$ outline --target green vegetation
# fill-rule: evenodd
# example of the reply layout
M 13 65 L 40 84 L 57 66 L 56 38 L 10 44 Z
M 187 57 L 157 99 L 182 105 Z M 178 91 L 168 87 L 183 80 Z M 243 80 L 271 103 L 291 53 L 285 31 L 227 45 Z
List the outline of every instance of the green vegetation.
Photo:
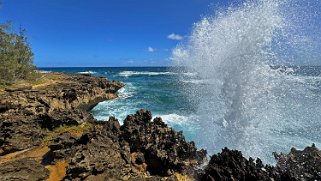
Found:
M 0 85 L 10 85 L 16 83 L 21 80 L 28 80 L 35 79 L 36 74 L 35 73 L 36 68 L 33 64 L 33 54 L 29 44 L 25 35 L 25 29 L 20 29 L 19 33 L 14 33 L 10 24 L 0 25 L 0 81 Z
M 73 136 L 77 138 L 80 138 L 84 132 L 88 131 L 92 126 L 92 124 L 88 123 L 84 123 L 84 124 L 76 126 L 61 126 L 58 128 L 52 131 L 46 131 L 42 134 L 45 134 L 46 136 L 43 140 L 44 143 L 46 144 L 50 142 L 56 137 L 63 133 L 69 133 Z

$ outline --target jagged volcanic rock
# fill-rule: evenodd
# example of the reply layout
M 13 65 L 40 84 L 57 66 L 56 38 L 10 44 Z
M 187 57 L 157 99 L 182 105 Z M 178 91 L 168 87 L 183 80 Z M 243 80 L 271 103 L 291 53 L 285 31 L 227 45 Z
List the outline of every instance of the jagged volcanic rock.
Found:
M 144 110 L 139 110 L 136 114 L 128 116 L 125 121 L 124 125 L 120 126 L 118 120 L 112 118 L 107 122 L 100 123 L 95 125 L 90 132 L 86 134 L 79 140 L 79 144 L 72 149 L 77 150 L 73 156 L 67 169 L 67 180 L 79 179 L 83 180 L 108 179 L 132 179 L 137 180 L 150 179 L 157 180 L 161 178 L 160 176 L 166 176 L 173 180 L 175 178 L 174 173 L 177 172 L 188 175 L 193 175 L 194 167 L 198 166 L 205 159 L 206 151 L 197 151 L 193 142 L 186 142 L 181 132 L 177 132 L 168 127 L 159 117 L 151 121 L 151 112 Z
M 310 147 L 307 147 L 303 150 L 301 151 L 294 148 L 292 148 L 289 154 L 278 154 L 274 153 L 275 157 L 277 161 L 277 165 L 280 169 L 283 172 L 288 173 L 291 177 L 296 179 L 297 180 L 321 180 L 321 152 L 314 144 Z
M 262 180 L 267 181 L 275 179 L 278 180 L 283 180 L 282 178 L 287 176 L 280 177 L 280 173 L 274 167 L 264 166 L 260 158 L 255 161 L 251 158 L 247 159 L 243 157 L 241 152 L 236 150 L 231 150 L 224 148 L 221 153 L 215 154 L 211 157 L 209 164 L 205 168 L 204 172 L 199 179 L 203 181 L 217 181 L 215 180 L 232 181 L 236 180 L 243 181 L 251 181 Z
M 134 115 L 130 115 L 125 119 L 124 124 L 121 128 L 122 132 L 121 139 L 128 143 L 132 152 L 142 152 L 144 156 L 144 159 L 147 165 L 147 169 L 150 173 L 164 176 L 169 175 L 173 172 L 177 171 L 181 172 L 188 171 L 188 168 L 193 167 L 203 162 L 206 157 L 206 150 L 197 151 L 194 142 L 186 142 L 182 132 L 177 132 L 167 126 L 160 118 L 156 118 L 151 122 L 152 116 L 150 112 L 145 110 L 140 110 Z

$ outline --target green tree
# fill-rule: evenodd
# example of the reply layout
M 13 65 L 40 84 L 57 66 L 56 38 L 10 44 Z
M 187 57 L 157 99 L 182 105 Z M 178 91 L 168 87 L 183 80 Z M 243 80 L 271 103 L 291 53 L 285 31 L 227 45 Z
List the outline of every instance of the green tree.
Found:
M 12 28 L 10 24 L 0 25 L 0 84 L 5 85 L 12 84 L 19 80 L 24 79 L 30 79 L 35 72 L 35 68 L 33 65 L 33 54 L 29 44 L 25 35 L 25 30 L 21 28 L 18 34 L 12 32 Z

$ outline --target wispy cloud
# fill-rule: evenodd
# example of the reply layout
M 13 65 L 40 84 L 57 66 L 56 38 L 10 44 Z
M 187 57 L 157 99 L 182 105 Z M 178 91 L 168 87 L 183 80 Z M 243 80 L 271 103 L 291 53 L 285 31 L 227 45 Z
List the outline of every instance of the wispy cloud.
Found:
M 173 40 L 182 40 L 183 38 L 184 37 L 178 34 L 173 33 L 169 35 L 168 34 L 167 38 Z
M 148 46 L 148 50 L 147 48 L 148 52 L 155 52 L 157 50 L 155 48 L 149 47 Z

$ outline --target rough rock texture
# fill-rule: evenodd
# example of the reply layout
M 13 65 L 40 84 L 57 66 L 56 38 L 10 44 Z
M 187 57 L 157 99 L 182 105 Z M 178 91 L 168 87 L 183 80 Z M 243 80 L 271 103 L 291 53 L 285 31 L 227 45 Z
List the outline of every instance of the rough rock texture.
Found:
M 260 180 L 272 180 L 273 176 L 272 172 L 277 172 L 274 168 L 267 169 L 262 163 L 260 159 L 258 159 L 255 161 L 251 158 L 247 159 L 243 157 L 240 151 L 235 150 L 231 150 L 224 148 L 221 153 L 212 156 L 210 161 L 200 179 L 200 180 L 209 181 L 219 180 L 230 181 L 238 180 L 242 181 L 253 180 L 253 181 Z
M 294 148 L 292 148 L 289 154 L 278 154 L 274 153 L 275 157 L 277 160 L 277 165 L 280 169 L 283 172 L 287 173 L 293 178 L 296 180 L 321 180 L 321 151 L 313 145 L 311 147 L 307 147 L 303 150 L 301 151 L 297 150 Z
M 125 178 L 126 174 L 130 174 L 130 165 L 122 158 L 120 145 L 117 140 L 113 140 L 112 136 L 110 136 L 106 129 L 101 125 L 97 125 L 89 133 L 84 135 L 80 138 L 79 142 L 80 144 L 75 147 L 75 152 L 70 160 L 69 165 L 67 169 L 67 174 L 66 179 L 69 180 L 75 179 L 77 178 L 81 180 L 96 180 L 99 178 L 104 180 L 113 179 L 118 179 Z
M 99 78 L 86 75 L 72 75 L 60 74 L 64 78 L 58 83 L 47 86 L 43 89 L 35 90 L 17 89 L 19 90 L 10 90 L 0 95 L 0 156 L 13 152 L 29 148 L 40 144 L 44 136 L 42 130 L 46 129 L 51 130 L 64 125 L 78 125 L 90 121 L 94 121 L 91 115 L 84 110 L 88 110 L 101 101 L 117 97 L 118 96 L 114 93 L 124 85 L 119 82 L 111 82 L 103 78 Z
M 151 122 L 151 114 L 149 111 L 141 110 L 134 115 L 127 116 L 124 126 L 120 126 L 118 120 L 112 118 L 107 122 L 103 122 L 95 125 L 89 133 L 85 134 L 77 141 L 73 144 L 75 152 L 71 154 L 71 157 L 67 172 L 66 180 L 80 179 L 81 180 L 96 180 L 100 179 L 105 180 L 109 179 L 122 180 L 142 180 L 146 179 L 155 180 L 160 180 L 161 176 L 165 176 L 170 180 L 175 179 L 174 173 L 178 172 L 187 175 L 193 175 L 194 167 L 198 166 L 204 160 L 206 155 L 205 151 L 197 151 L 193 142 L 186 142 L 181 132 L 176 132 L 170 128 L 158 117 Z
M 255 163 L 252 159 L 249 160 L 245 159 L 239 151 L 233 150 L 228 150 L 226 147 L 221 153 L 212 156 L 210 161 L 201 180 L 268 180 L 268 174 L 262 170 L 263 166 L 262 162 L 258 159 Z
M 147 165 L 147 169 L 151 174 L 155 174 L 165 176 L 171 175 L 175 171 L 182 173 L 184 171 L 188 171 L 188 168 L 201 164 L 206 157 L 206 150 L 197 151 L 194 142 L 186 142 L 182 132 L 177 132 L 170 128 L 159 118 L 155 118 L 153 122 L 151 121 L 152 117 L 151 113 L 149 111 L 141 110 L 134 115 L 130 115 L 125 119 L 124 124 L 121 128 L 122 132 L 121 139 L 127 142 L 132 152 L 142 152 L 143 154 L 140 160 L 144 160 Z
M 34 160 L 28 159 L 23 159 L 12 162 L 6 163 L 0 165 L 0 180 L 3 181 L 10 181 L 14 180 L 23 181 L 29 181 L 33 180 L 36 181 L 40 181 L 44 180 L 48 177 L 49 173 L 42 165 Z
M 229 181 L 240 180 L 254 180 L 252 181 L 259 180 L 292 181 L 296 181 L 321 180 L 321 151 L 316 148 L 314 144 L 312 147 L 306 147 L 303 151 L 299 151 L 293 148 L 289 154 L 274 154 L 277 160 L 277 164 L 275 167 L 262 164 L 261 160 L 257 159 L 255 162 L 252 158 L 248 159 L 243 157 L 240 151 L 235 150 L 223 149 L 221 153 L 212 156 L 210 161 L 203 172 L 201 171 L 200 177 L 197 179 L 206 181 L 223 180 Z

